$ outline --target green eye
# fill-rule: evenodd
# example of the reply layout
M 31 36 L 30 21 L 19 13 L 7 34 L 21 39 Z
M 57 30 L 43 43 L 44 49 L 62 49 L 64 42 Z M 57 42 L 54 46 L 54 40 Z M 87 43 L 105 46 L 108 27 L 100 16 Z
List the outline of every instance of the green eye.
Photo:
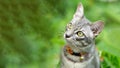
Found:
M 79 31 L 78 30 L 77 35 L 80 37 L 84 36 L 83 32 L 81 31 Z
M 70 22 L 67 26 L 68 29 L 72 29 L 72 24 Z

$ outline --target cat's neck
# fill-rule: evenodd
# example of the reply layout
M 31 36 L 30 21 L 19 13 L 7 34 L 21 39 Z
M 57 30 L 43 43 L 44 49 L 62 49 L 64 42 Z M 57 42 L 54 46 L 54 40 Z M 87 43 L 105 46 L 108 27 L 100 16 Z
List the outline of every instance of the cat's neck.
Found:
M 91 46 L 93 47 L 87 47 L 83 49 L 84 48 L 78 49 L 80 50 L 76 52 L 73 50 L 77 50 L 77 48 L 75 49 L 70 47 L 70 45 L 66 45 L 64 48 L 64 53 L 69 60 L 76 62 L 82 62 L 87 60 L 91 57 L 93 56 L 95 51 L 94 52 L 95 49 L 93 45 Z

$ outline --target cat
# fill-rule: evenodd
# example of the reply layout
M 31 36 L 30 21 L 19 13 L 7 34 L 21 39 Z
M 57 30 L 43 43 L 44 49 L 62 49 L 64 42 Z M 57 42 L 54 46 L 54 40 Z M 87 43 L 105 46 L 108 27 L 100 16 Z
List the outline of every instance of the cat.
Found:
M 84 15 L 84 9 L 82 4 L 81 2 L 78 6 L 76 11 L 74 15 L 72 20 L 67 24 L 65 34 L 64 32 L 64 37 L 67 43 L 68 44 L 64 46 L 61 53 L 61 68 L 100 68 L 100 62 L 98 52 L 96 49 L 95 44 L 95 39 L 99 34 L 102 30 L 104 26 L 104 25 L 103 21 L 96 21 L 96 22 L 92 24 Z

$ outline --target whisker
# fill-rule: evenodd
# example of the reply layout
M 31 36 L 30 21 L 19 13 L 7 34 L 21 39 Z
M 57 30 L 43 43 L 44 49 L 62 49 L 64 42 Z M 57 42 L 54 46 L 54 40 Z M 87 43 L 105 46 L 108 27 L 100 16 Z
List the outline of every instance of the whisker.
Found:
M 64 32 L 66 31 L 61 31 L 57 33 L 57 37 L 63 37 L 64 36 Z

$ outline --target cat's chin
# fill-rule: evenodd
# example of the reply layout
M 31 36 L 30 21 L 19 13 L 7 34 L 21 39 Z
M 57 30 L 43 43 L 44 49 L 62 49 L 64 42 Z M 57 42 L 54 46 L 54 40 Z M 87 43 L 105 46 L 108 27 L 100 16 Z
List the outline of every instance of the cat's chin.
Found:
M 74 47 L 79 48 L 87 47 L 88 45 L 89 44 L 85 45 L 86 44 L 83 45 L 82 43 L 74 41 L 75 40 L 72 41 L 66 40 L 68 44 L 69 45 Z
M 91 46 L 89 45 L 82 45 L 80 42 L 79 44 L 73 43 L 68 42 L 67 45 L 72 46 L 70 47 L 77 49 L 75 48 L 80 49 L 85 48 Z
M 68 44 L 68 46 L 70 46 L 73 51 L 77 53 L 82 51 L 88 46 L 84 47 L 86 46 L 82 47 L 83 46 L 79 47 L 75 46 L 77 45 L 72 45 Z

